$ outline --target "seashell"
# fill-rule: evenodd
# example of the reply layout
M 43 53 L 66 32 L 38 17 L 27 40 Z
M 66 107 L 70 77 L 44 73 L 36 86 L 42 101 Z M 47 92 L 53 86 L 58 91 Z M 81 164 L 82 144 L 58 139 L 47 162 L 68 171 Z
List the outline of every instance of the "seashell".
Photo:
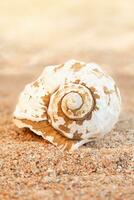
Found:
M 20 95 L 19 101 L 14 112 L 14 121 L 17 126 L 21 128 L 26 127 L 38 135 L 40 135 L 46 140 L 63 150 L 65 149 L 72 150 L 76 149 L 82 145 L 98 137 L 103 136 L 110 131 L 118 120 L 121 108 L 121 102 L 120 93 L 113 79 L 104 72 L 97 64 L 91 63 L 87 64 L 83 62 L 72 60 L 70 60 L 64 64 L 45 67 L 44 71 L 37 80 L 27 85 Z

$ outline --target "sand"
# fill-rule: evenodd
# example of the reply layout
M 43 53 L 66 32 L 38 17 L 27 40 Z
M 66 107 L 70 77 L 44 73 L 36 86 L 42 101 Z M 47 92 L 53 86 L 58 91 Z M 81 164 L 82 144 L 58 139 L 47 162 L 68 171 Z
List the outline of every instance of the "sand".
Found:
M 72 154 L 67 152 L 62 153 L 52 145 L 45 141 L 28 130 L 20 130 L 12 123 L 12 112 L 16 103 L 18 95 L 26 83 L 33 79 L 33 75 L 0 75 L 0 104 L 1 102 L 0 109 L 0 199 L 37 199 L 41 200 L 46 199 L 108 199 L 134 199 L 134 124 L 133 111 L 134 105 L 131 100 L 133 91 L 134 84 L 133 77 L 129 76 L 124 80 L 128 80 L 124 85 L 123 77 L 119 75 L 120 86 L 124 95 L 124 110 L 116 127 L 107 135 L 102 140 L 93 142 L 84 146 Z
M 3 32 L 0 33 L 1 48 L 0 57 L 0 200 L 87 200 L 91 199 L 96 200 L 134 200 L 134 88 L 134 58 L 133 54 L 134 50 L 134 30 L 133 26 L 134 20 L 134 14 L 131 12 L 134 4 L 131 0 L 127 1 L 123 1 L 117 0 L 116 3 L 103 1 L 99 1 L 99 7 L 96 1 L 84 1 L 86 4 L 79 2 L 78 7 L 75 7 L 75 0 L 70 3 L 60 2 L 57 7 L 49 6 L 46 14 L 41 10 L 43 2 L 40 5 L 40 9 L 36 8 L 38 4 L 26 11 L 26 2 L 22 3 L 21 8 L 17 9 L 13 12 L 16 5 L 16 1 L 11 5 L 3 4 L 2 11 L 3 18 L 0 22 L 0 28 Z M 55 147 L 30 131 L 25 129 L 19 129 L 13 124 L 12 117 L 12 113 L 17 102 L 20 91 L 24 88 L 25 84 L 35 79 L 41 72 L 44 65 L 61 63 L 71 58 L 75 58 L 80 60 L 97 62 L 114 77 L 121 91 L 122 99 L 122 111 L 119 121 L 112 131 L 100 140 L 89 143 L 73 153 L 65 152 L 61 152 Z M 42 25 L 41 17 L 45 19 L 46 25 L 43 30 Z M 9 7 L 10 20 L 5 19 Z M 27 27 L 25 30 L 26 23 L 21 23 L 27 21 Z M 17 15 L 18 22 L 14 20 Z M 67 12 L 71 7 L 71 13 Z M 66 8 L 63 13 L 62 7 Z M 36 31 L 34 36 L 30 35 Z M 4 18 L 7 23 L 3 23 Z M 37 18 L 33 17 L 35 13 Z M 30 23 L 35 25 L 29 26 Z M 54 26 L 57 22 L 57 27 Z M 53 30 L 57 31 L 54 34 Z

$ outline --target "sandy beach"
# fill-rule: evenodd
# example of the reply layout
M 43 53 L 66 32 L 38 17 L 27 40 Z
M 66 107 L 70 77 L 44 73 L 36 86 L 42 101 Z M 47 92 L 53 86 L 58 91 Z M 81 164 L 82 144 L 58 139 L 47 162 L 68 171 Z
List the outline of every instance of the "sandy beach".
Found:
M 0 9 L 1 13 L 0 20 L 0 200 L 87 200 L 91 199 L 96 200 L 134 200 L 134 52 L 134 15 L 132 11 L 134 4 L 132 0 L 125 1 L 118 0 L 112 2 L 108 1 L 72 1 L 68 2 L 62 1 L 57 2 L 52 1 L 44 3 L 44 1 L 20 1 L 20 5 L 16 0 L 12 2 L 4 3 L 0 3 Z M 18 129 L 14 124 L 12 120 L 12 115 L 20 93 L 26 84 L 36 79 L 46 65 L 63 63 L 67 60 L 72 58 L 89 62 L 93 61 L 99 63 L 116 81 L 121 91 L 122 101 L 122 111 L 119 121 L 112 131 L 103 138 L 85 145 L 78 150 L 72 153 L 66 152 L 61 152 L 55 147 L 30 131 L 26 129 Z

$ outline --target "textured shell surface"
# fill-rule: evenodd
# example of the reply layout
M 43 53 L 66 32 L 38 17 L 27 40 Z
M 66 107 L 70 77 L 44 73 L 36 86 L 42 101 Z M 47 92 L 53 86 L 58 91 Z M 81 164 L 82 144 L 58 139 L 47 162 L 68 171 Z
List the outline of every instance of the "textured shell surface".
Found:
M 35 81 L 27 85 L 26 86 L 20 95 L 18 103 L 14 112 L 14 120 L 17 126 L 21 128 L 25 127 L 29 128 L 34 132 L 55 145 L 62 149 L 69 149 L 73 150 L 97 137 L 102 136 L 110 131 L 118 120 L 121 108 L 121 99 L 119 90 L 114 80 L 101 69 L 99 65 L 92 63 L 86 64 L 86 63 L 74 60 L 70 60 L 64 64 L 45 67 L 39 78 Z

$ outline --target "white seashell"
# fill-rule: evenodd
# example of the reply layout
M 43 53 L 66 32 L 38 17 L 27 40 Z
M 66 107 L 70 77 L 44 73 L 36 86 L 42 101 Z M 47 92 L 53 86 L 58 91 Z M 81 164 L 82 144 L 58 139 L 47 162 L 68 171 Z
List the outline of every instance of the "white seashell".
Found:
M 97 65 L 93 63 L 87 64 L 83 62 L 71 60 L 62 65 L 50 66 L 46 67 L 40 77 L 34 82 L 27 85 L 21 94 L 14 113 L 14 120 L 17 126 L 21 128 L 26 127 L 30 129 L 37 134 L 42 136 L 45 139 L 62 149 L 69 149 L 73 150 L 99 136 L 102 136 L 110 131 L 118 120 L 121 108 L 121 102 L 120 93 L 113 79 L 109 76 Z

